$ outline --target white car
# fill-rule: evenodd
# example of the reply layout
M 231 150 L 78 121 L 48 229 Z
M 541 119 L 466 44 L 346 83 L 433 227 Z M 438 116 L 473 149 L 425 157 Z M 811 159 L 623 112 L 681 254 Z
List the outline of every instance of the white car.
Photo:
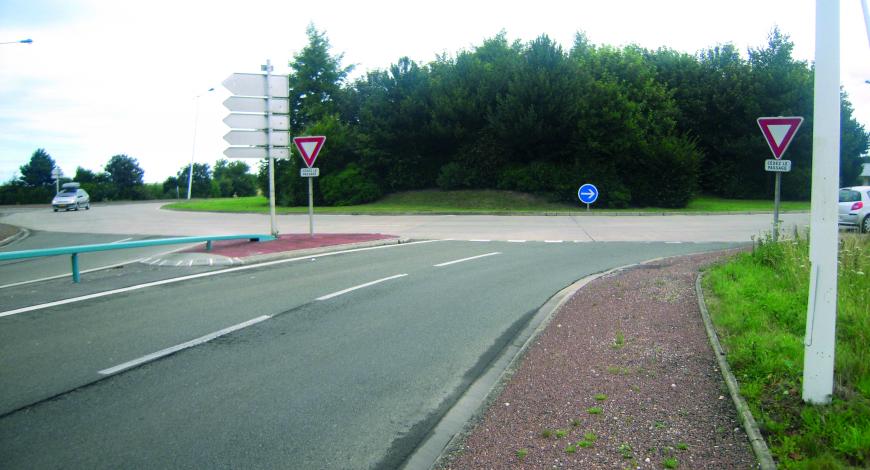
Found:
M 857 227 L 860 232 L 865 233 L 870 233 L 870 186 L 856 186 L 854 187 L 841 188 L 839 191 L 839 214 L 838 221 L 840 226 Z
M 55 213 L 60 209 L 69 210 L 74 210 L 78 211 L 82 207 L 89 211 L 90 205 L 90 201 L 88 193 L 84 190 L 80 188 L 78 183 L 65 183 L 62 187 L 60 191 L 52 200 L 52 207 Z

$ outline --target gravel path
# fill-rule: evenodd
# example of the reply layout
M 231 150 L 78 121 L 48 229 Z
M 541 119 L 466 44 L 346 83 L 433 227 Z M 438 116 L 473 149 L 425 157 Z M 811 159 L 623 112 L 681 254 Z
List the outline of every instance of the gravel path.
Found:
M 667 259 L 603 277 L 585 286 L 559 311 L 529 349 L 511 379 L 465 439 L 441 464 L 443 468 L 460 469 L 543 468 L 735 469 L 756 467 L 755 459 L 719 371 L 698 310 L 694 281 L 699 268 L 724 257 L 723 252 Z

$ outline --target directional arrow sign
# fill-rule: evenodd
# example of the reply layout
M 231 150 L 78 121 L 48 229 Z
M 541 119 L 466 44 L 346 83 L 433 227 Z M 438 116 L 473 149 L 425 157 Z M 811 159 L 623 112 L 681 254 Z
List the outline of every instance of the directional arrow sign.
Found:
M 268 145 L 267 138 L 267 133 L 263 131 L 232 130 L 223 137 L 230 145 Z M 273 132 L 271 135 L 271 145 L 280 147 L 289 145 L 289 134 L 285 132 Z
M 304 137 L 295 137 L 293 140 L 303 159 L 306 165 L 310 168 L 316 159 L 326 139 L 326 136 L 306 136 Z
M 803 117 L 761 117 L 756 120 L 776 160 L 780 160 L 803 121 Z
M 267 100 L 264 98 L 231 96 L 223 102 L 224 106 L 232 112 L 267 113 L 266 105 Z M 273 98 L 270 102 L 271 113 L 280 114 L 289 114 L 289 99 Z
M 271 116 L 267 119 L 266 115 L 254 114 L 231 114 L 222 120 L 231 128 L 252 129 L 265 129 L 270 128 L 274 130 L 289 130 L 289 116 L 285 116 L 275 115 Z
M 267 148 L 261 147 L 229 147 L 223 152 L 226 157 L 233 158 L 248 158 L 261 159 L 268 158 Z M 288 147 L 273 147 L 271 150 L 273 158 L 280 159 L 288 159 L 290 155 Z
M 581 202 L 588 204 L 594 203 L 597 199 L 599 193 L 597 189 L 594 185 L 590 184 L 584 184 L 579 188 L 578 192 L 578 196 Z
M 222 85 L 235 95 L 252 96 L 267 96 L 266 87 L 266 75 L 262 74 L 236 73 L 223 80 Z M 268 96 L 274 97 L 285 98 L 289 97 L 289 80 L 287 75 L 271 75 L 268 88 Z

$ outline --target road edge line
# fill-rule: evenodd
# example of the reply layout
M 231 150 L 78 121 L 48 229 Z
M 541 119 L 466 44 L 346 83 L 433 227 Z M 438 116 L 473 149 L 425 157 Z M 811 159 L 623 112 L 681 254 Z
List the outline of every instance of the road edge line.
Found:
M 775 470 L 777 467 L 768 447 L 747 404 L 739 392 L 739 385 L 728 364 L 726 353 L 722 347 L 707 308 L 701 284 L 704 273 L 700 271 L 696 277 L 695 288 L 700 312 L 710 344 L 715 356 L 722 376 L 726 384 L 742 425 L 749 439 L 751 447 L 762 470 Z

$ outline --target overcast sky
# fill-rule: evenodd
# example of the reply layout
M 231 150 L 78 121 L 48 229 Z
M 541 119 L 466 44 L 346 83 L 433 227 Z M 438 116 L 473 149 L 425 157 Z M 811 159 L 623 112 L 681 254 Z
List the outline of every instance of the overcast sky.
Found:
M 194 161 L 213 165 L 227 146 L 222 137 L 229 130 L 221 121 L 228 113 L 221 104 L 230 94 L 219 84 L 233 72 L 255 72 L 270 58 L 277 73 L 288 73 L 287 61 L 306 45 L 305 28 L 312 22 L 329 36 L 335 54 L 344 53 L 344 64 L 356 64 L 355 76 L 370 70 L 385 68 L 404 55 L 424 64 L 439 54 L 469 49 L 504 29 L 510 40 L 528 41 L 545 32 L 569 50 L 576 31 L 584 31 L 593 43 L 619 46 L 633 43 L 648 48 L 666 47 L 690 53 L 719 44 L 732 43 L 742 50 L 763 46 L 774 24 L 794 41 L 796 59 L 813 61 L 815 0 L 732 0 L 728 2 L 693 0 L 456 1 L 328 0 L 308 2 L 137 0 L 0 0 L 0 42 L 32 38 L 33 44 L 0 45 L 0 183 L 11 179 L 37 148 L 46 148 L 65 174 L 72 177 L 78 165 L 98 172 L 115 153 L 137 158 L 148 182 L 160 182 L 190 162 L 193 151 L 196 95 L 201 95 Z M 870 125 L 870 67 L 870 49 L 859 0 L 841 0 L 841 79 L 861 124 Z

